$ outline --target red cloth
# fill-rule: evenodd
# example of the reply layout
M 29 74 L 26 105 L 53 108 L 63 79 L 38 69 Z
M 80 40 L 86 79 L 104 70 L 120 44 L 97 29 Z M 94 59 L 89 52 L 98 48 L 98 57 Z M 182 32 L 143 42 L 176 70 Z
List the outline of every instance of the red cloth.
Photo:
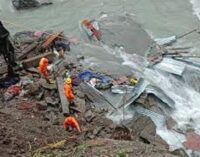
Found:
M 65 82 L 64 87 L 64 93 L 69 102 L 73 102 L 74 100 L 74 96 L 72 88 L 72 85 L 70 84 L 66 84 Z
M 15 95 L 19 95 L 22 89 L 20 86 L 16 85 L 14 85 L 10 86 L 7 90 L 7 92 L 9 92 L 11 94 Z
M 70 116 L 66 118 L 64 122 L 64 126 L 65 130 L 68 126 L 72 126 L 71 127 L 76 129 L 80 132 L 81 132 L 80 127 L 77 121 L 74 117 Z

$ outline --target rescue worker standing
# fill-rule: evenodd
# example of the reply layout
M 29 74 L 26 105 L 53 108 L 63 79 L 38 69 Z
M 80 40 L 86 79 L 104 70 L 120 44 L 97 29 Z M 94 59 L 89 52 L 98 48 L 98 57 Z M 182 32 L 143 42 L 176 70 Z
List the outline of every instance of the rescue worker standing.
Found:
M 72 82 L 71 78 L 67 78 L 64 85 L 64 93 L 70 105 L 74 105 L 74 96 L 72 86 Z
M 41 60 L 40 60 L 38 69 L 40 73 L 44 76 L 47 81 L 49 81 L 47 67 L 49 62 L 47 58 L 41 58 Z
M 79 132 L 81 132 L 79 124 L 75 118 L 71 116 L 69 116 L 65 118 L 64 125 L 65 130 L 69 128 L 75 129 Z

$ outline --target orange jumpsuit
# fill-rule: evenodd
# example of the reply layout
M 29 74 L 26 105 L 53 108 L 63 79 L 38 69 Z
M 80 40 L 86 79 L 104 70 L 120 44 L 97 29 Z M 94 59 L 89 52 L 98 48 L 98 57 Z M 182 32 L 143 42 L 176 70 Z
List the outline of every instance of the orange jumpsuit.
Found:
M 72 85 L 70 84 L 65 83 L 64 86 L 64 93 L 70 104 L 71 103 L 74 101 L 74 96 L 72 88 Z
M 101 34 L 98 30 L 97 31 L 89 20 L 85 20 L 81 23 L 83 24 L 89 29 L 90 29 L 93 34 L 97 39 L 98 40 L 100 40 L 101 36 Z
M 77 121 L 74 117 L 70 116 L 66 118 L 64 122 L 64 126 L 65 130 L 68 126 L 72 126 L 71 127 L 76 129 L 80 132 L 81 132 L 80 127 Z
M 41 58 L 41 60 L 40 60 L 38 69 L 41 74 L 43 74 L 46 79 L 48 78 L 48 73 L 47 69 L 48 63 L 48 59 L 46 58 Z

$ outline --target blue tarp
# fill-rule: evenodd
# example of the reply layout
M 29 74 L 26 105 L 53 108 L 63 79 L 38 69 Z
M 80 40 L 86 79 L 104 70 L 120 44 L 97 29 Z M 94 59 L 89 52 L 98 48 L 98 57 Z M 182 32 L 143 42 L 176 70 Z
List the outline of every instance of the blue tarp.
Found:
M 78 77 L 85 81 L 89 81 L 91 78 L 95 78 L 99 79 L 102 83 L 107 83 L 113 80 L 111 77 L 101 74 L 90 72 L 92 71 L 84 71 L 80 73 L 79 73 Z

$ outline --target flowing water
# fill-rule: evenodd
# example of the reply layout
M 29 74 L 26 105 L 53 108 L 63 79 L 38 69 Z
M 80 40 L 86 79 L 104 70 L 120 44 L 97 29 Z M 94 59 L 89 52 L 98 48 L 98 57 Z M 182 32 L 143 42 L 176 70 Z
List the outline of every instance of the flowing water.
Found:
M 25 30 L 51 30 L 58 31 L 63 30 L 67 36 L 81 38 L 78 23 L 85 18 L 96 19 L 100 21 L 104 35 L 103 39 L 106 44 L 94 44 L 82 42 L 78 45 L 73 47 L 71 53 L 75 55 L 84 55 L 86 59 L 82 64 L 112 73 L 131 74 L 133 71 L 136 75 L 145 77 L 153 86 L 159 84 L 162 90 L 175 101 L 175 110 L 171 115 L 178 123 L 178 128 L 184 132 L 188 127 L 195 128 L 196 133 L 200 133 L 200 108 L 199 110 L 200 98 L 199 89 L 195 89 L 194 79 L 192 83 L 189 75 L 184 75 L 187 84 L 184 84 L 177 78 L 171 75 L 144 68 L 147 63 L 140 57 L 134 54 L 135 53 L 142 55 L 147 51 L 152 41 L 151 39 L 170 36 L 174 35 L 179 36 L 196 28 L 200 31 L 199 27 L 200 21 L 200 4 L 199 0 L 175 0 L 171 1 L 161 0 L 89 0 L 53 0 L 54 4 L 50 6 L 46 6 L 36 9 L 17 11 L 12 7 L 10 0 L 0 0 L 0 18 L 8 29 L 13 33 Z M 178 148 L 185 139 L 184 135 L 172 131 L 168 131 L 165 127 L 159 128 L 158 126 L 157 133 L 162 137 L 174 148 Z M 199 55 L 200 45 L 200 35 L 196 32 L 178 40 L 174 45 L 176 47 L 182 47 L 191 46 L 193 53 Z M 133 116 L 133 112 L 127 112 L 128 118 Z M 112 46 L 123 47 L 123 49 L 113 49 Z M 146 111 L 140 111 L 146 114 Z

